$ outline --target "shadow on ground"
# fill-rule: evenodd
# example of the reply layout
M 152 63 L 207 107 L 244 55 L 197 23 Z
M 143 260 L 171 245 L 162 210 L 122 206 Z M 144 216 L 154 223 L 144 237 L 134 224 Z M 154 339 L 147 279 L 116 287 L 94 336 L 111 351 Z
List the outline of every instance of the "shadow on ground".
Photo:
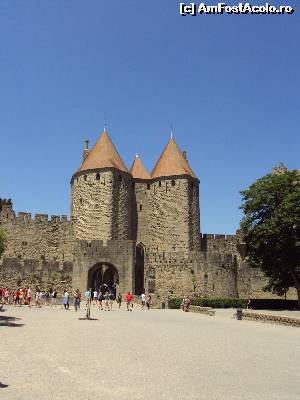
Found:
M 0 383 L 0 389 L 3 388 L 5 388 L 9 386 L 10 385 L 3 384 L 1 381 Z
M 21 327 L 25 324 L 18 323 L 15 321 L 20 321 L 21 319 L 19 318 L 7 316 L 4 316 L 0 315 L 0 328 L 1 326 L 12 327 Z

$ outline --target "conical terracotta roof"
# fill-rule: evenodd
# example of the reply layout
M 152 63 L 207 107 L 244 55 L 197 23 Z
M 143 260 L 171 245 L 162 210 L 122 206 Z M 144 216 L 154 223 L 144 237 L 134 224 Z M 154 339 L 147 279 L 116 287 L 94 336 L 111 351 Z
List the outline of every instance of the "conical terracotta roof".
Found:
M 117 151 L 106 131 L 103 131 L 102 133 L 87 157 L 83 162 L 78 172 L 86 170 L 111 167 L 118 169 L 122 171 L 129 172 Z
M 151 179 L 150 175 L 149 174 L 145 168 L 139 156 L 137 154 L 129 172 L 132 174 L 133 178 L 144 179 Z
M 192 176 L 192 177 L 196 178 L 196 177 L 189 165 L 187 161 L 184 157 L 173 138 L 171 138 L 163 151 L 152 172 L 150 177 L 155 178 L 165 176 L 188 175 Z

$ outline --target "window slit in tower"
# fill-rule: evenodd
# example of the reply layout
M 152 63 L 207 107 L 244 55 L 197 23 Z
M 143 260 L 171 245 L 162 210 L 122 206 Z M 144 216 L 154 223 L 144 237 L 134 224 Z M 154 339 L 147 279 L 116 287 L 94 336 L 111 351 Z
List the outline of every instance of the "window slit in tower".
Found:
M 100 180 L 100 174 L 98 172 L 96 175 L 96 180 Z
M 142 204 L 140 204 L 140 208 L 139 206 L 140 211 L 142 211 Z

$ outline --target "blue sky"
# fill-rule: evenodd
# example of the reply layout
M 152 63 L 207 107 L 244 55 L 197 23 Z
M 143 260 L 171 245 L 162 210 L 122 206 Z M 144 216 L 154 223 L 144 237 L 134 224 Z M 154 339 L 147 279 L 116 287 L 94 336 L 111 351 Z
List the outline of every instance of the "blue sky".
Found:
M 120 1 L 38 0 L 0 0 L 0 196 L 13 198 L 15 211 L 45 212 L 51 214 L 70 214 L 70 177 L 80 165 L 84 138 L 88 138 L 93 144 L 101 132 L 106 117 L 109 135 L 129 168 L 137 151 L 148 170 L 152 169 L 169 138 L 170 126 L 174 125 L 174 136 L 179 146 L 186 151 L 191 166 L 200 179 L 201 231 L 209 233 L 235 233 L 241 217 L 239 191 L 269 171 L 281 160 L 290 168 L 299 168 L 300 126 L 300 9 L 298 1 L 285 1 L 296 8 L 294 15 L 278 16 L 252 16 L 200 15 L 196 17 L 181 17 L 178 12 L 180 1 L 170 0 L 153 1 L 129 0 Z

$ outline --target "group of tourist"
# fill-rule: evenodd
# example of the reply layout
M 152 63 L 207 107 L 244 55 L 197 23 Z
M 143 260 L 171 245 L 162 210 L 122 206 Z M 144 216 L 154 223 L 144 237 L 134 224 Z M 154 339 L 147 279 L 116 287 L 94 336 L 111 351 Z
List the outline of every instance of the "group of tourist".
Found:
M 127 311 L 132 311 L 134 298 L 133 294 L 129 291 L 122 297 L 120 292 L 116 297 L 116 287 L 110 288 L 106 285 L 102 285 L 98 290 L 92 290 L 85 292 L 85 300 L 94 305 L 98 305 L 99 310 L 112 311 L 114 302 L 116 301 L 120 310 L 123 299 L 125 302 Z M 32 291 L 29 286 L 24 288 L 19 288 L 15 290 L 7 288 L 0 288 L 0 302 L 2 305 L 25 306 L 32 307 Z M 48 291 L 42 291 L 37 287 L 34 296 L 34 305 L 39 308 L 46 306 L 53 306 L 57 305 L 58 294 L 55 288 L 52 288 Z M 140 295 L 141 310 L 150 309 L 151 299 L 150 293 L 147 297 L 144 292 Z M 61 304 L 64 309 L 69 310 L 70 308 L 70 295 L 66 288 L 63 292 Z M 73 304 L 76 312 L 79 308 L 82 300 L 82 296 L 78 288 L 73 295 Z
M 21 288 L 15 289 L 10 289 L 5 287 L 0 289 L 0 304 L 5 305 L 21 306 L 26 305 L 30 307 L 32 306 L 32 291 L 30 287 Z M 50 305 L 52 306 L 56 304 L 57 293 L 56 289 L 52 289 L 49 291 L 42 291 L 38 288 L 36 288 L 34 299 L 35 306 L 40 307 Z
M 31 301 L 31 289 L 28 287 L 15 289 L 11 289 L 4 287 L 5 288 L 0 288 L 0 298 L 1 304 L 12 305 L 16 306 L 29 305 L 30 307 Z
M 116 301 L 120 310 L 123 298 L 120 292 L 116 297 L 113 289 L 109 289 L 107 285 L 103 285 L 99 290 L 86 291 L 85 296 L 86 299 L 91 301 L 93 305 L 98 305 L 100 310 L 111 311 L 113 306 L 114 301 Z M 133 311 L 133 306 L 134 296 L 130 291 L 125 294 L 124 299 L 126 303 L 126 307 L 127 311 Z M 140 297 L 141 301 L 141 310 L 144 310 L 146 306 L 149 311 L 150 308 L 151 300 L 151 296 L 149 293 L 147 300 L 145 293 L 142 293 Z

